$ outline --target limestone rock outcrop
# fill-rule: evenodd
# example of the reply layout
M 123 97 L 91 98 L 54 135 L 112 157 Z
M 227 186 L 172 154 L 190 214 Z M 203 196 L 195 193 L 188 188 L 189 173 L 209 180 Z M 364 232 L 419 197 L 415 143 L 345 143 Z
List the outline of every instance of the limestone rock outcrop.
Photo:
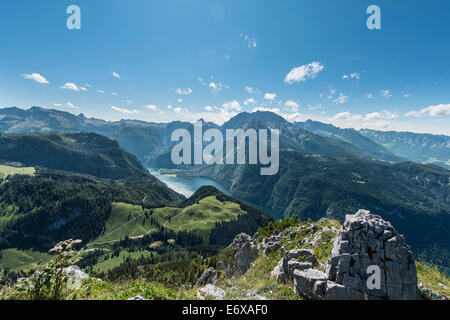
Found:
M 295 291 L 301 295 L 317 299 L 336 300 L 379 300 L 383 299 L 394 300 L 409 300 L 420 299 L 420 294 L 417 285 L 417 275 L 413 253 L 402 235 L 399 235 L 389 222 L 385 221 L 379 216 L 373 215 L 368 211 L 361 210 L 353 215 L 347 215 L 345 222 L 334 243 L 332 251 L 332 256 L 326 263 L 326 274 L 316 269 L 294 270 L 293 274 Z
M 211 284 L 209 284 L 204 287 L 200 288 L 197 292 L 197 297 L 201 300 L 213 299 L 214 300 L 224 300 L 227 294 L 224 290 L 218 287 Z
M 285 252 L 283 257 L 274 269 L 271 274 L 278 282 L 283 282 L 288 279 L 292 279 L 295 271 L 297 270 L 300 271 L 312 268 L 317 265 L 317 261 L 312 250 L 306 249 L 297 249 L 291 250 Z
M 210 283 L 214 285 L 215 285 L 216 282 L 218 278 L 218 274 L 216 270 L 213 268 L 209 268 L 198 278 L 195 284 L 195 286 L 198 286 Z
M 217 270 L 224 270 L 228 277 L 239 277 L 243 275 L 250 269 L 251 265 L 258 256 L 258 249 L 255 244 L 255 237 L 256 235 L 252 237 L 245 233 L 241 233 L 235 237 L 233 241 L 228 248 L 231 248 L 233 253 L 233 258 L 231 262 L 227 261 L 220 261 L 217 265 Z

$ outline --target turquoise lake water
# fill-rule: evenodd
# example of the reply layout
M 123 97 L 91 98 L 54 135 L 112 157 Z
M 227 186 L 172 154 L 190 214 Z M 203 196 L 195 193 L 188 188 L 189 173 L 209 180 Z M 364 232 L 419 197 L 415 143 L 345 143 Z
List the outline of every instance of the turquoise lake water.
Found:
M 217 182 L 211 179 L 203 177 L 181 177 L 170 175 L 162 175 L 158 168 L 148 168 L 151 174 L 166 184 L 170 188 L 186 197 L 190 197 L 194 194 L 196 190 L 203 186 L 212 186 L 224 193 L 228 195 L 233 196 L 229 189 Z M 274 216 L 279 219 L 282 218 L 282 215 L 265 206 L 248 202 L 251 203 L 250 204 L 259 209 L 266 211 Z

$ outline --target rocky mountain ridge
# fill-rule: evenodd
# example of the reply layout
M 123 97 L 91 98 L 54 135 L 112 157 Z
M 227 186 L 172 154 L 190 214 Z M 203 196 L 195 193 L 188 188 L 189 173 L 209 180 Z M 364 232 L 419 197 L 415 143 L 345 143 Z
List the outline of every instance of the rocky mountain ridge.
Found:
M 228 284 L 238 280 L 220 281 L 220 274 L 232 279 L 247 279 L 252 276 L 259 259 L 271 259 L 269 258 L 282 255 L 270 274 L 271 281 L 282 286 L 288 286 L 299 299 L 330 300 L 401 300 L 446 299 L 446 297 L 426 288 L 422 284 L 418 285 L 418 278 L 414 256 L 404 237 L 397 232 L 390 223 L 378 216 L 364 210 L 360 210 L 355 214 L 347 216 L 345 222 L 340 229 L 331 221 L 323 219 L 316 223 L 287 228 L 279 234 L 276 230 L 271 236 L 263 237 L 258 233 L 252 237 L 245 234 L 238 235 L 230 245 L 228 259 L 222 258 L 215 268 L 208 269 L 200 278 L 196 285 L 207 285 L 199 289 L 198 294 L 199 299 L 211 298 L 220 300 L 231 298 L 234 288 Z M 248 294 L 248 299 L 268 299 L 256 291 Z M 323 254 L 324 247 L 329 253 Z

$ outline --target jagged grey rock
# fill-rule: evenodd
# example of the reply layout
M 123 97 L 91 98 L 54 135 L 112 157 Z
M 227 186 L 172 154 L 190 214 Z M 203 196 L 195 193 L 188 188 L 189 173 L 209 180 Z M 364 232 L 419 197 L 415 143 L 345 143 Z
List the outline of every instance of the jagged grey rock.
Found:
M 197 296 L 200 300 L 204 300 L 212 298 L 212 299 L 217 300 L 224 300 L 227 294 L 224 290 L 214 285 L 210 284 L 209 284 L 197 291 Z
M 314 254 L 313 250 L 307 249 L 293 249 L 295 250 L 290 250 L 285 252 L 284 256 L 284 260 L 286 263 L 293 259 L 297 260 L 312 263 L 310 264 L 315 265 L 317 264 L 317 260 Z
M 282 268 L 283 266 L 283 260 L 282 258 L 274 268 L 271 273 L 271 277 L 276 279 L 278 282 L 282 282 L 284 279 L 284 273 Z
M 303 271 L 294 271 L 295 291 L 302 295 L 318 299 L 337 300 L 378 300 L 382 299 L 397 300 L 406 300 L 421 299 L 417 285 L 417 275 L 413 253 L 402 235 L 399 235 L 389 222 L 383 220 L 380 216 L 373 215 L 368 211 L 360 210 L 355 214 L 346 216 L 345 222 L 333 244 L 332 257 L 327 261 L 325 279 L 319 270 L 310 269 Z M 372 285 L 372 274 L 379 269 L 379 288 L 367 285 L 369 279 Z
M 316 298 L 318 297 L 317 292 L 324 291 L 324 287 L 319 289 L 319 286 L 326 286 L 326 274 L 316 269 L 308 269 L 303 271 L 299 270 L 295 270 L 293 273 L 294 281 L 294 292 L 299 294 L 303 296 Z
M 280 248 L 280 244 L 277 242 L 270 242 L 263 246 L 264 250 L 264 254 L 268 255 L 269 254 L 274 251 Z
M 258 251 L 255 245 L 255 242 L 253 238 L 247 234 L 241 233 L 235 237 L 233 241 L 228 248 L 233 248 L 234 257 L 231 265 L 222 261 L 217 264 L 217 269 L 221 270 L 225 270 L 227 275 L 231 277 L 237 277 L 241 276 L 247 272 L 251 265 L 258 255 Z
M 280 246 L 279 242 L 282 238 L 282 235 L 272 235 L 274 236 L 264 238 L 262 241 L 262 249 L 265 255 L 266 254 L 267 255 L 276 250 L 280 248 Z
M 308 249 L 296 249 L 294 250 L 285 251 L 283 257 L 272 271 L 271 276 L 275 278 L 279 282 L 283 282 L 287 280 L 293 278 L 293 274 L 295 270 L 304 270 L 312 268 L 317 265 L 317 260 L 314 255 L 313 251 Z
M 204 285 L 205 284 L 210 283 L 215 284 L 217 280 L 218 276 L 218 275 L 215 269 L 211 267 L 204 272 L 203 273 L 196 282 L 195 285 L 196 286 Z
M 77 266 L 70 266 L 68 267 L 63 269 L 63 272 L 66 274 L 68 282 L 69 281 L 80 281 L 84 279 L 88 279 L 89 277 L 89 275 L 83 271 Z
M 332 290 L 335 299 L 347 299 L 349 295 L 354 299 L 373 299 L 408 300 L 420 298 L 417 287 L 417 275 L 413 253 L 402 235 L 399 235 L 389 222 L 383 220 L 380 216 L 372 215 L 369 211 L 359 210 L 355 215 L 346 215 L 346 220 L 333 245 L 332 256 L 327 262 L 326 274 L 328 280 L 344 286 L 347 290 Z M 366 282 L 372 274 L 368 272 L 368 266 L 378 266 L 381 271 L 380 275 L 381 289 L 369 289 Z M 335 292 L 344 293 L 346 296 L 337 296 Z
M 83 271 L 77 266 L 69 266 L 69 267 L 62 269 L 65 275 L 66 275 L 67 283 L 67 287 L 72 290 L 76 290 L 81 288 L 82 282 L 82 280 L 90 278 L 88 274 Z
M 423 296 L 427 299 L 432 300 L 447 300 L 447 298 L 445 296 L 438 293 L 426 287 L 422 284 L 419 284 L 419 290 L 422 296 Z

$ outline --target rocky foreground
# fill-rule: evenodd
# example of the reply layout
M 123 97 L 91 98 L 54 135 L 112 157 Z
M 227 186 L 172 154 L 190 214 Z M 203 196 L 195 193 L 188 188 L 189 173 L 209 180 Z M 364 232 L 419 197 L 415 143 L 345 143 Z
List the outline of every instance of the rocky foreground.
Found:
M 425 287 L 419 290 L 417 274 L 414 256 L 404 237 L 397 232 L 390 223 L 362 209 L 353 215 L 347 215 L 344 225 L 339 229 L 332 226 L 321 226 L 318 232 L 318 226 L 325 223 L 326 218 L 311 226 L 303 225 L 294 230 L 289 229 L 258 240 L 261 236 L 257 233 L 252 237 L 245 234 L 238 235 L 230 246 L 232 258 L 220 260 L 216 269 L 210 268 L 198 279 L 197 285 L 206 285 L 197 291 L 197 297 L 201 299 L 226 299 L 227 291 L 219 288 L 218 281 L 220 275 L 230 278 L 246 277 L 257 256 L 268 256 L 280 249 L 283 255 L 271 273 L 270 277 L 280 284 L 292 284 L 293 293 L 301 298 L 320 300 L 417 300 L 423 298 Z M 318 257 L 314 254 L 326 251 L 327 243 L 332 243 L 331 254 L 324 261 L 323 256 Z M 265 299 L 254 291 L 248 294 L 249 299 Z M 433 298 L 440 299 L 446 298 L 438 295 Z M 428 298 L 434 294 L 427 293 Z

